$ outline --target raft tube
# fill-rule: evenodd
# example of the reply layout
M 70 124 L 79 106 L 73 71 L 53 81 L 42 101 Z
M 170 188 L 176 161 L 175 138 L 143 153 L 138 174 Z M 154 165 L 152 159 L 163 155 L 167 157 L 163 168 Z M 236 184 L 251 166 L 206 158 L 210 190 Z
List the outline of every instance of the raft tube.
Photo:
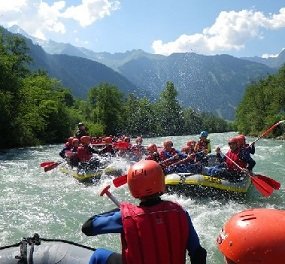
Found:
M 67 175 L 69 175 L 81 182 L 91 182 L 95 180 L 95 181 L 100 179 L 103 173 L 103 169 L 93 170 L 88 171 L 82 170 L 81 171 L 76 168 L 78 167 L 71 167 L 67 164 L 64 164 L 66 165 L 60 167 L 59 170 L 61 172 Z
M 0 263 L 11 264 L 17 264 L 21 263 L 26 264 L 30 263 L 37 264 L 54 264 L 58 263 L 63 264 L 84 264 L 89 263 L 90 258 L 93 253 L 96 249 L 65 240 L 50 239 L 40 238 L 38 234 L 36 234 L 32 237 L 28 238 L 24 238 L 18 243 L 8 246 L 0 247 Z
M 251 181 L 249 177 L 243 177 L 243 176 L 238 179 L 233 180 L 199 174 L 187 173 L 175 173 L 166 175 L 165 182 L 167 187 L 167 191 L 171 193 L 177 193 L 189 195 L 198 194 L 196 195 L 204 194 L 202 195 L 221 194 L 246 194 L 251 184 Z

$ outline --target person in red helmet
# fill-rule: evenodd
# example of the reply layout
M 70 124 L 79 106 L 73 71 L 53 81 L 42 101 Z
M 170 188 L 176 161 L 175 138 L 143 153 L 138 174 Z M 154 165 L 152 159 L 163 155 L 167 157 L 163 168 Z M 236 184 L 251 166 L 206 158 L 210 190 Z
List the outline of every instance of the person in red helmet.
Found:
M 255 153 L 255 145 L 254 143 L 250 145 L 246 143 L 246 139 L 244 135 L 241 134 L 235 137 L 238 139 L 238 146 L 240 150 L 240 155 L 241 159 L 246 160 L 249 165 L 249 171 L 253 171 L 252 170 L 256 163 L 254 159 L 250 155 Z
M 163 148 L 161 152 L 160 153 L 160 157 L 161 161 L 160 164 L 165 167 L 167 167 L 171 164 L 186 156 L 187 155 L 183 155 L 180 151 L 176 150 L 173 146 L 173 142 L 171 140 L 167 140 L 163 142 Z
M 240 140 L 238 137 L 233 137 L 228 140 L 229 149 L 225 155 L 222 154 L 219 147 L 216 149 L 217 155 L 218 161 L 219 159 L 220 164 L 214 166 L 208 167 L 203 167 L 203 173 L 212 176 L 218 176 L 234 180 L 239 178 L 244 175 L 245 172 L 251 172 L 253 167 L 256 163 L 251 161 L 253 160 L 245 156 L 241 155 L 241 149 L 239 144 Z
M 68 164 L 72 167 L 77 167 L 79 162 L 79 161 L 78 157 L 77 152 L 79 145 L 79 139 L 75 137 L 74 137 L 72 141 L 72 146 L 71 150 L 67 151 L 66 154 L 66 159 Z
M 143 139 L 142 137 L 138 136 L 135 140 L 135 144 L 132 145 L 130 149 L 130 160 L 133 161 L 137 161 L 141 160 L 146 153 L 146 150 L 144 146 L 142 145 Z
M 73 147 L 72 145 L 72 141 L 74 137 L 69 137 L 67 141 L 64 145 L 63 149 L 59 152 L 59 154 L 63 159 L 66 158 L 66 152 L 71 151 L 72 147 Z
M 128 264 L 132 263 L 141 264 L 179 264 L 186 263 L 186 252 L 188 252 L 192 264 L 205 264 L 207 252 L 200 244 L 198 236 L 194 228 L 190 217 L 187 211 L 182 208 L 179 204 L 170 201 L 162 200 L 160 196 L 165 192 L 165 183 L 164 174 L 161 168 L 157 162 L 150 160 L 143 160 L 136 163 L 128 169 L 127 181 L 130 192 L 133 197 L 140 200 L 139 205 L 132 204 L 127 202 L 121 203 L 120 208 L 98 215 L 93 216 L 82 225 L 82 232 L 88 236 L 97 235 L 107 233 L 121 233 L 122 253 L 120 254 L 101 248 L 96 250 L 92 256 L 89 263 L 94 264 L 100 263 L 117 264 L 121 263 Z
M 115 155 L 115 151 L 112 144 L 113 143 L 112 139 L 113 141 L 112 137 L 105 137 L 102 139 L 102 143 L 105 145 L 102 149 L 98 150 L 97 149 L 97 154 L 101 155 L 105 155 L 106 154 L 114 156 Z
M 160 156 L 158 152 L 157 145 L 152 143 L 147 146 L 147 154 L 145 158 L 145 160 L 153 160 L 157 162 L 158 162 L 162 161 L 160 160 Z
M 224 257 L 225 263 L 230 264 L 249 264 L 253 263 L 264 264 L 283 264 L 285 257 L 285 234 L 284 230 L 285 222 L 285 211 L 281 210 L 264 208 L 259 208 L 257 209 L 251 209 L 240 212 L 234 215 L 226 222 L 217 238 L 217 247 Z

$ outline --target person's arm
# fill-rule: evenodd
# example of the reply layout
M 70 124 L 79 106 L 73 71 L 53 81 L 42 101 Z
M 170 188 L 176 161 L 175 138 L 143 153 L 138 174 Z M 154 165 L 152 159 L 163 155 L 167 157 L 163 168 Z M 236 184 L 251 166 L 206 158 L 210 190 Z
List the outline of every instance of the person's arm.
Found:
M 82 227 L 82 231 L 85 235 L 89 236 L 93 236 L 101 234 L 112 233 L 121 233 L 123 229 L 120 210 L 117 208 L 114 210 L 97 215 L 95 215 L 90 218 L 84 223 Z
M 250 150 L 250 154 L 253 154 L 254 156 L 255 152 L 255 143 L 253 143 L 249 146 Z
M 199 238 L 193 225 L 190 217 L 188 213 L 186 212 L 188 218 L 189 228 L 189 235 L 187 248 L 189 257 L 190 257 L 191 263 L 192 264 L 206 264 L 206 259 L 207 253 L 206 251 L 200 244 Z

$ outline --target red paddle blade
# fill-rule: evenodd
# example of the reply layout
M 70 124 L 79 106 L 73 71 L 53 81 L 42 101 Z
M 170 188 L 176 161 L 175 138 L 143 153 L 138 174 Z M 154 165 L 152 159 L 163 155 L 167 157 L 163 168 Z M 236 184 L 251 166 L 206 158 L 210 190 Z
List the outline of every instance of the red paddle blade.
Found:
M 44 167 L 48 165 L 50 165 L 54 163 L 53 161 L 48 161 L 40 163 L 40 167 Z
M 127 175 L 124 175 L 120 176 L 114 179 L 113 182 L 114 186 L 117 188 L 127 183 Z
M 256 189 L 265 197 L 269 197 L 273 192 L 274 190 L 271 186 L 262 180 L 257 178 L 254 176 L 250 176 L 251 178 L 251 180 Z
M 60 163 L 54 162 L 53 163 L 45 166 L 44 169 L 45 172 L 49 171 L 57 167 Z
M 279 190 L 281 186 L 281 183 L 273 179 L 263 175 L 255 174 L 255 177 L 265 182 L 269 185 L 276 190 Z

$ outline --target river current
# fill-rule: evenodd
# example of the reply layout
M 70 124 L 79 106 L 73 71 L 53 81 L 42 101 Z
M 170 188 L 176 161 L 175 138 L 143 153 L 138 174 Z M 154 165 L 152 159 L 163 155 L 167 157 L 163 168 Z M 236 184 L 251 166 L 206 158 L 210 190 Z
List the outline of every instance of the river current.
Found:
M 36 232 L 45 238 L 53 238 L 69 240 L 96 248 L 103 247 L 120 251 L 120 236 L 116 234 L 108 234 L 95 237 L 87 237 L 81 233 L 81 226 L 90 216 L 115 208 L 114 204 L 108 198 L 99 196 L 102 189 L 113 181 L 107 176 L 97 184 L 87 185 L 79 182 L 70 176 L 61 173 L 57 168 L 45 173 L 39 163 L 46 161 L 60 161 L 58 153 L 64 145 L 49 145 L 29 148 L 13 149 L 0 152 L 0 189 L 1 193 L 0 204 L 0 246 L 12 244 L 20 241 L 22 237 L 32 236 Z M 162 198 L 176 201 L 186 208 L 190 215 L 199 236 L 202 245 L 208 252 L 208 264 L 216 264 L 223 263 L 223 258 L 217 249 L 216 238 L 220 231 L 223 224 L 235 213 L 248 208 L 258 208 L 263 207 L 285 209 L 285 141 L 262 139 L 256 143 L 256 152 L 253 157 L 256 161 L 254 172 L 273 178 L 281 183 L 281 189 L 275 192 L 268 198 L 263 197 L 252 185 L 246 197 L 241 199 L 199 197 L 192 197 L 164 194 Z M 237 133 L 218 133 L 209 135 L 213 151 L 219 145 L 223 152 L 227 151 L 227 139 Z M 137 202 L 129 195 L 127 186 L 117 188 L 111 187 L 110 191 L 121 201 Z M 198 140 L 198 135 L 167 137 L 173 140 L 175 148 L 180 149 L 190 139 Z M 166 138 L 165 137 L 144 139 L 144 145 L 151 143 L 161 144 Z M 247 138 L 248 143 L 252 142 L 255 138 Z

